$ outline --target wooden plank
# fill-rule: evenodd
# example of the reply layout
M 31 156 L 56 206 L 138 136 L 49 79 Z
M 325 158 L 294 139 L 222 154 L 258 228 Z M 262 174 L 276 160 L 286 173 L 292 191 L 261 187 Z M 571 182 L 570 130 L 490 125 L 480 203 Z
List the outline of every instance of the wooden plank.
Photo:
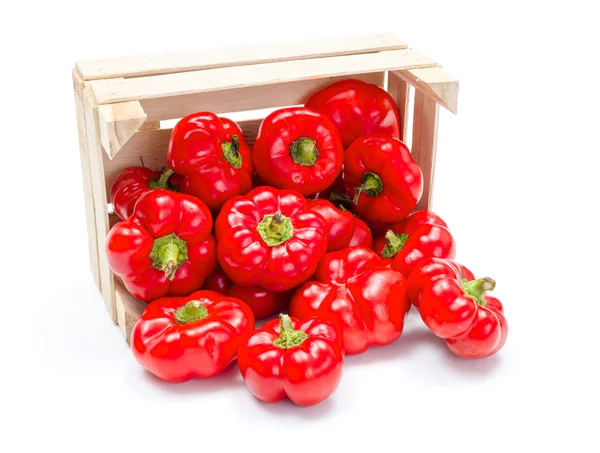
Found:
M 90 267 L 94 281 L 99 289 L 101 288 L 96 228 L 96 224 L 92 191 L 90 164 L 87 143 L 86 127 L 83 98 L 84 83 L 77 71 L 72 71 L 79 140 L 83 190 L 87 230 L 88 247 L 90 263 Z
M 413 159 L 420 167 L 423 173 L 424 188 L 422 196 L 416 208 L 418 210 L 431 208 L 433 187 L 433 181 L 435 166 L 439 109 L 438 103 L 430 97 L 416 89 L 414 101 L 413 133 L 411 150 Z
M 396 75 L 404 80 L 433 99 L 439 104 L 451 112 L 457 114 L 457 107 L 459 88 L 459 82 L 456 77 L 444 71 L 439 67 L 432 67 L 430 68 L 425 68 L 402 71 L 394 71 Z
M 99 264 L 101 289 L 105 304 L 112 319 L 116 322 L 116 315 L 114 285 L 114 276 L 109 267 L 104 250 L 105 239 L 109 229 L 109 223 L 107 207 L 107 199 L 103 161 L 104 152 L 100 140 L 100 124 L 98 108 L 94 101 L 88 87 L 84 91 L 84 100 L 87 142 L 90 160 L 90 169 L 92 185 L 92 194 L 94 201 Z
M 404 141 L 407 136 L 408 118 L 409 110 L 408 112 L 409 96 L 409 85 L 402 79 L 393 72 L 388 72 L 388 91 L 394 100 L 397 106 L 400 119 L 400 140 Z
M 166 157 L 172 129 L 162 129 L 153 131 L 144 131 L 135 133 L 116 156 L 111 160 L 104 152 L 104 171 L 106 183 L 106 193 L 110 195 L 110 190 L 115 180 L 124 168 L 131 166 L 142 166 L 142 161 L 145 167 L 155 170 L 159 170 L 167 166 Z M 255 120 L 240 121 L 239 124 L 249 145 L 252 146 L 256 137 L 262 119 L 253 119 Z
M 100 125 L 100 134 L 102 146 L 111 159 L 117 154 L 122 147 L 131 137 L 144 123 L 146 119 L 146 115 L 139 101 L 132 101 L 98 106 Z
M 224 91 L 206 92 L 183 96 L 176 96 L 144 100 L 140 101 L 149 121 L 166 120 L 181 118 L 198 111 L 209 111 L 219 114 L 304 104 L 310 95 L 332 83 L 349 78 L 346 76 L 326 77 L 279 84 L 238 88 Z M 382 86 L 384 73 L 378 73 L 358 74 L 352 75 L 352 78 Z
M 141 125 L 138 130 L 139 131 L 149 131 L 156 130 L 160 129 L 160 121 L 147 121 Z
M 337 56 L 305 60 L 298 60 L 259 64 L 237 67 L 229 67 L 128 79 L 117 79 L 95 80 L 88 82 L 98 104 L 103 104 L 186 95 L 205 92 L 225 90 L 245 87 L 275 84 L 333 76 L 351 76 L 355 74 L 393 70 L 413 69 L 436 66 L 435 61 L 416 51 L 404 49 L 354 55 Z
M 118 279 L 116 279 L 115 288 L 115 296 L 117 316 L 117 322 L 124 337 L 128 344 L 130 344 L 131 332 L 135 323 L 139 318 L 148 304 L 135 298 L 127 291 L 122 282 Z
M 373 52 L 406 48 L 407 44 L 390 34 L 379 34 L 319 40 L 241 47 L 217 49 L 161 55 L 139 56 L 77 62 L 77 67 L 85 80 L 105 79 L 119 77 L 127 78 L 225 67 L 284 61 Z

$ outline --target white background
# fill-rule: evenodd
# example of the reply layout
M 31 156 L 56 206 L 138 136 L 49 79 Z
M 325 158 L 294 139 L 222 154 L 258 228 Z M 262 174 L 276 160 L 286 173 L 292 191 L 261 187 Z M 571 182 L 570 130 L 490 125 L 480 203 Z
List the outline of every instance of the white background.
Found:
M 360 451 L 449 452 L 542 451 L 555 446 L 559 451 L 598 452 L 600 282 L 598 205 L 599 33 L 592 1 L 370 1 L 354 4 L 319 1 L 135 2 L 105 0 L 96 2 L 19 2 L 3 7 L 0 30 L 2 53 L 0 112 L 2 131 L 0 270 L 2 308 L 0 334 L 0 448 L 2 452 L 59 450 L 70 451 L 335 451 L 355 447 Z M 289 403 L 261 404 L 245 389 L 235 366 L 218 378 L 169 386 L 148 375 L 134 360 L 117 327 L 111 323 L 89 271 L 78 144 L 70 70 L 75 60 L 373 33 L 391 31 L 461 78 L 458 117 L 442 111 L 433 208 L 448 221 L 458 243 L 458 259 L 479 274 L 493 276 L 498 283 L 495 293 L 505 304 L 510 333 L 505 348 L 493 358 L 471 361 L 455 359 L 442 343 L 426 333 L 417 314 L 410 312 L 404 336 L 393 345 L 348 358 L 340 387 L 327 402 L 304 410 Z

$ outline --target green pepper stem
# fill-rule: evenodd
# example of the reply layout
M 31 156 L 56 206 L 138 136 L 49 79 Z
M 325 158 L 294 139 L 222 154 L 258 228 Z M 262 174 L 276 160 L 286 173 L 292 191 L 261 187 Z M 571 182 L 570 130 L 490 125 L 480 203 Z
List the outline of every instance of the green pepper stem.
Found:
M 293 329 L 290 316 L 285 314 L 279 314 L 280 324 L 280 334 L 278 338 L 274 340 L 273 345 L 286 349 L 300 345 L 303 342 L 310 336 L 303 331 Z
M 310 138 L 306 137 L 301 137 L 293 142 L 290 146 L 290 153 L 294 163 L 303 166 L 314 166 L 320 154 L 316 146 L 316 142 Z
M 388 230 L 385 235 L 386 245 L 382 251 L 382 258 L 393 258 L 404 246 L 409 235 L 404 233 L 396 234 L 393 230 Z
M 360 183 L 359 187 L 355 187 L 355 195 L 353 201 L 354 204 L 358 204 L 359 199 L 361 194 L 364 193 L 369 196 L 375 197 L 379 195 L 383 190 L 383 183 L 380 176 L 378 174 L 371 172 L 365 172 L 362 177 Z
M 174 175 L 174 171 L 168 167 L 162 171 L 157 178 L 151 179 L 153 180 L 148 181 L 148 187 L 152 189 L 164 189 L 176 191 L 178 187 L 170 183 L 170 178 Z
M 263 217 L 262 221 L 258 224 L 257 228 L 262 238 L 269 247 L 272 247 L 283 243 L 290 239 L 293 235 L 293 226 L 289 217 L 283 216 L 279 211 L 273 214 L 268 214 Z
M 495 280 L 491 278 L 487 277 L 483 277 L 472 281 L 462 280 L 461 285 L 466 294 L 472 298 L 478 305 L 483 306 L 487 306 L 487 302 L 485 300 L 485 291 L 491 291 L 495 288 L 496 284 Z
M 187 243 L 173 233 L 172 234 L 158 238 L 154 240 L 153 248 L 149 256 L 152 261 L 152 267 L 160 270 L 164 272 L 166 276 L 171 282 L 174 278 L 177 270 L 188 258 Z
M 237 135 L 233 135 L 231 141 L 232 142 L 222 142 L 222 148 L 224 157 L 230 165 L 237 169 L 241 168 L 242 164 L 242 157 L 239 151 L 239 140 Z
M 205 318 L 208 316 L 208 312 L 206 308 L 200 301 L 196 300 L 192 300 L 183 305 L 174 311 L 174 317 L 177 323 L 181 324 L 185 324 L 197 321 Z

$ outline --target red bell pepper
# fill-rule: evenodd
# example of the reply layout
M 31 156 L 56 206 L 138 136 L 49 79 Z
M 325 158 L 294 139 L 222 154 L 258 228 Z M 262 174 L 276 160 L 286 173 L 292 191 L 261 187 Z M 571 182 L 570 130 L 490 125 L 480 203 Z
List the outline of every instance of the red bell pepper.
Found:
M 247 195 L 235 197 L 226 202 L 216 220 L 215 230 L 218 243 L 218 258 L 220 266 L 234 283 L 241 286 L 261 286 L 267 290 L 280 292 L 289 290 L 307 280 L 314 272 L 327 247 L 327 226 L 323 217 L 307 209 L 307 200 L 298 193 L 287 190 L 279 190 L 269 187 L 259 187 L 250 191 Z
M 240 300 L 211 291 L 202 290 L 185 297 L 168 297 L 157 299 L 149 304 L 134 326 L 131 335 L 131 347 L 135 358 L 144 368 L 161 379 L 171 382 L 183 382 L 195 377 L 200 378 L 208 378 L 219 374 L 236 358 L 237 352 L 252 333 L 254 326 L 254 320 L 251 310 Z
M 505 344 L 508 333 L 508 325 L 503 313 L 503 307 L 499 300 L 485 293 L 495 288 L 495 281 L 487 277 L 469 281 L 461 280 L 451 276 L 445 276 L 431 280 L 424 288 L 420 303 L 420 311 L 421 317 L 429 329 L 439 337 L 445 339 L 450 350 L 455 354 L 464 358 L 479 358 L 489 356 L 499 351 Z
M 277 188 L 294 190 L 304 195 L 310 195 L 324 190 L 332 185 L 341 172 L 344 156 L 344 152 L 339 134 L 334 125 L 323 115 L 313 110 L 302 107 L 292 107 L 278 110 L 268 115 L 261 124 L 253 149 L 253 156 L 256 172 L 266 184 Z
M 456 253 L 456 246 L 453 238 L 445 223 L 435 214 L 430 211 L 417 211 L 403 221 L 390 225 L 389 229 L 384 236 L 376 237 L 373 242 L 373 249 L 384 259 L 393 258 L 391 268 L 398 270 L 407 278 L 416 264 L 423 259 L 431 257 L 453 259 Z
M 146 302 L 164 296 L 180 296 L 189 294 L 202 286 L 204 280 L 216 267 L 216 246 L 215 239 L 211 232 L 213 223 L 209 210 L 203 203 L 194 197 L 162 189 L 147 191 L 137 201 L 133 213 L 129 218 L 114 225 L 106 239 L 105 250 L 109 265 L 115 274 L 121 278 L 125 286 L 134 297 Z
M 125 220 L 132 214 L 135 203 L 140 196 L 148 190 L 162 188 L 176 191 L 180 178 L 176 175 L 170 169 L 166 169 L 159 173 L 143 167 L 128 167 L 123 170 L 112 185 L 110 196 L 114 212 L 121 220 Z
M 328 200 L 319 199 L 317 200 L 309 200 L 307 203 L 310 210 L 319 214 L 326 220 L 328 228 L 328 243 L 327 252 L 331 252 L 339 250 L 346 247 L 362 245 L 371 249 L 372 243 L 372 237 L 371 232 L 365 223 L 350 212 L 344 209 L 339 209 L 333 206 Z
M 279 292 L 269 291 L 259 286 L 247 287 L 236 285 L 229 279 L 223 270 L 218 267 L 205 281 L 203 288 L 219 292 L 244 301 L 251 309 L 256 320 L 264 319 L 282 311 L 288 307 L 293 291 Z
M 321 112 L 333 122 L 340 132 L 345 150 L 360 136 L 371 133 L 381 133 L 399 139 L 400 135 L 400 120 L 397 107 L 392 97 L 385 90 L 374 84 L 369 84 L 359 80 L 350 79 L 334 83 L 312 95 L 304 105 Z
M 316 316 L 331 322 L 342 331 L 345 353 L 350 354 L 358 354 L 364 352 L 372 345 L 387 345 L 399 338 L 402 332 L 405 318 L 411 306 L 406 293 L 407 280 L 398 272 L 385 267 L 381 260 L 372 250 L 359 246 L 346 248 L 336 252 L 329 253 L 321 260 L 312 280 L 305 283 L 295 292 L 290 305 L 290 315 L 302 319 Z
M 271 321 L 251 336 L 238 352 L 238 364 L 246 386 L 255 397 L 266 402 L 277 402 L 286 397 L 299 406 L 309 406 L 317 404 L 329 397 L 336 389 L 341 379 L 343 367 L 343 355 L 341 347 L 341 339 L 333 324 L 318 318 L 311 318 L 302 322 L 287 315 L 280 315 L 280 319 Z
M 419 261 L 410 273 L 408 277 L 408 294 L 409 298 L 414 305 L 419 308 L 422 294 L 424 286 L 432 280 L 441 277 L 451 277 L 460 280 L 475 280 L 473 273 L 467 267 L 449 259 L 434 258 L 430 257 Z
M 374 222 L 392 223 L 403 219 L 409 215 L 416 205 L 423 192 L 423 176 L 420 168 L 414 161 L 407 146 L 399 140 L 379 134 L 369 134 L 360 137 L 349 147 L 345 154 L 343 176 L 347 192 L 353 199 L 356 213 L 363 219 Z
M 196 196 L 208 206 L 211 211 L 215 212 L 231 197 L 247 193 L 252 187 L 253 166 L 251 152 L 238 125 L 228 118 L 221 118 L 210 112 L 200 112 L 188 116 L 179 121 L 173 130 L 167 156 L 168 165 L 178 174 L 182 176 L 180 191 Z

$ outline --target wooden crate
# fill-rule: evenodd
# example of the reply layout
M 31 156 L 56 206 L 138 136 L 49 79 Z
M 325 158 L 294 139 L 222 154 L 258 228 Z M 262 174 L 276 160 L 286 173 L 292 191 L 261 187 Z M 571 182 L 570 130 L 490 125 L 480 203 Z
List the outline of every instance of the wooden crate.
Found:
M 118 323 L 126 339 L 146 304 L 133 298 L 110 270 L 104 251 L 105 238 L 110 228 L 119 219 L 111 212 L 109 196 L 112 183 L 123 168 L 142 164 L 156 170 L 166 165 L 166 153 L 171 132 L 165 123 L 198 111 L 210 111 L 235 118 L 236 113 L 303 104 L 312 93 L 335 81 L 354 78 L 377 84 L 387 90 L 396 101 L 403 124 L 402 139 L 412 134 L 411 153 L 424 173 L 424 192 L 418 208 L 427 208 L 431 203 L 439 105 L 456 114 L 458 89 L 458 80 L 446 72 L 432 59 L 408 47 L 406 43 L 389 34 L 240 48 L 230 48 L 207 51 L 77 62 L 72 70 L 80 144 L 91 271 L 113 321 Z M 253 142 L 262 118 L 238 121 L 249 144 Z M 409 111 L 409 89 L 414 86 L 414 107 Z M 412 114 L 412 132 L 408 129 Z

